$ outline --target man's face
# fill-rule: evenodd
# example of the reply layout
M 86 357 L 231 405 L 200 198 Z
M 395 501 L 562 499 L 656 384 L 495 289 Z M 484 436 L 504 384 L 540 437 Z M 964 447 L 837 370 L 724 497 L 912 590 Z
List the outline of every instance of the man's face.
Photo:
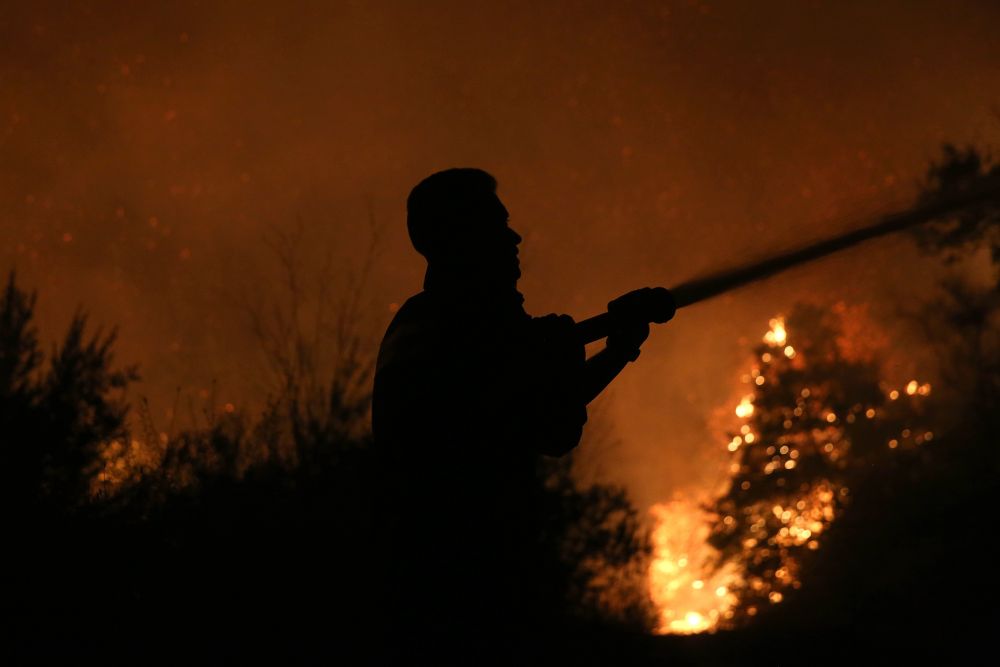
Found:
M 495 193 L 490 193 L 488 197 L 484 197 L 469 214 L 469 218 L 460 225 L 464 232 L 462 242 L 462 263 L 476 273 L 503 280 L 510 280 L 515 284 L 521 274 L 517 247 L 523 238 L 509 226 L 509 213 Z

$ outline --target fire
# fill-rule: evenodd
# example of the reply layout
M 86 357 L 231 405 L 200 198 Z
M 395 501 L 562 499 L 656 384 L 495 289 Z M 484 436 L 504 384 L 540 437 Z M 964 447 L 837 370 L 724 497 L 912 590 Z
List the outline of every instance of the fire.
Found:
M 744 419 L 751 416 L 755 410 L 752 402 L 753 396 L 749 395 L 743 397 L 735 409 L 736 416 Z
M 659 611 L 659 632 L 689 634 L 733 627 L 788 599 L 790 593 L 801 586 L 800 574 L 811 552 L 821 549 L 829 528 L 849 502 L 850 490 L 840 472 L 848 463 L 857 438 L 882 438 L 881 431 L 857 428 L 869 420 L 879 420 L 881 428 L 894 424 L 888 449 L 919 446 L 932 440 L 935 434 L 894 413 L 932 392 L 931 383 L 911 379 L 895 390 L 881 385 L 888 401 L 834 402 L 838 380 L 808 372 L 816 343 L 805 333 L 798 348 L 792 347 L 783 317 L 771 318 L 751 372 L 742 376 L 743 384 L 752 384 L 753 393 L 742 396 L 734 411 L 741 423 L 728 434 L 725 446 L 731 454 L 729 489 L 714 505 L 710 515 L 693 501 L 677 501 L 654 505 L 653 559 L 649 574 L 650 594 Z M 852 337 L 837 337 L 835 353 L 870 363 L 872 352 L 853 343 Z M 797 478 L 792 473 L 810 465 L 826 472 Z M 758 483 L 765 492 L 755 497 L 747 493 Z M 777 405 L 763 398 L 784 395 L 785 402 Z M 789 381 L 814 385 L 778 388 Z
M 696 502 L 676 500 L 654 505 L 650 511 L 656 523 L 652 535 L 653 557 L 649 572 L 650 595 L 659 612 L 658 634 L 691 634 L 713 630 L 721 621 L 731 616 L 730 610 L 737 598 L 730 591 L 738 584 L 734 569 L 729 567 L 712 572 L 707 566 L 716 554 L 707 541 L 710 529 L 703 512 Z
M 787 495 L 783 504 L 746 507 L 752 531 L 743 542 L 744 561 L 717 566 L 719 552 L 707 541 L 712 531 L 709 518 L 696 502 L 678 500 L 655 505 L 651 510 L 655 523 L 652 538 L 654 550 L 649 576 L 650 595 L 659 611 L 658 633 L 688 634 L 711 631 L 733 618 L 742 598 L 748 616 L 757 615 L 759 605 L 781 604 L 788 589 L 798 587 L 799 560 L 794 549 L 819 549 L 821 536 L 836 516 L 838 494 L 847 491 L 824 479 Z M 779 354 L 792 361 L 799 352 L 789 344 L 784 317 L 772 318 L 762 340 L 773 351 L 763 351 L 760 356 L 763 366 L 756 366 L 742 380 L 762 386 L 767 382 L 766 371 Z M 733 412 L 742 422 L 738 434 L 733 434 L 727 444 L 728 451 L 735 454 L 758 439 L 751 425 L 755 412 L 754 393 L 743 396 Z M 762 469 L 765 474 L 771 474 L 780 468 L 790 471 L 797 467 L 801 451 L 790 441 L 766 447 L 768 458 Z M 769 579 L 751 573 L 752 566 L 767 549 L 775 549 L 780 555 L 781 565 Z M 841 417 L 832 410 L 827 410 L 819 416 L 835 430 Z M 722 516 L 722 524 L 735 528 L 739 516 Z M 921 390 L 922 385 L 914 381 L 905 388 L 911 396 Z M 803 401 L 811 396 L 811 389 L 803 388 L 800 393 Z M 828 443 L 824 451 L 834 457 L 834 444 Z M 734 461 L 730 471 L 737 475 L 742 467 Z M 750 482 L 744 480 L 741 489 L 748 490 Z M 757 604 L 745 604 L 747 599 L 758 600 Z
M 787 339 L 787 334 L 783 317 L 779 316 L 770 320 L 769 323 L 770 329 L 765 334 L 763 338 L 764 342 L 775 347 L 784 347 Z M 786 349 L 786 353 L 790 358 L 794 352 L 793 350 L 790 355 Z

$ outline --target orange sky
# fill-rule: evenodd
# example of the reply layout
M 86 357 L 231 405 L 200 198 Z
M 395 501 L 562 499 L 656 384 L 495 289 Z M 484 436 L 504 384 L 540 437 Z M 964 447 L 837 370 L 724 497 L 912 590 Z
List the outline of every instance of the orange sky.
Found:
M 46 338 L 65 325 L 75 304 L 84 304 L 97 322 L 121 326 L 120 358 L 140 362 L 155 415 L 164 413 L 177 386 L 193 392 L 217 381 L 222 400 L 249 401 L 261 392 L 253 345 L 236 298 L 273 292 L 263 236 L 302 220 L 312 249 L 330 247 L 337 271 L 350 272 L 367 241 L 369 211 L 383 230 L 380 259 L 367 292 L 365 327 L 376 341 L 391 314 L 389 306 L 419 289 L 422 264 L 408 246 L 403 223 L 405 195 L 420 178 L 447 165 L 481 166 L 493 172 L 524 243 L 522 287 L 530 313 L 595 314 L 611 298 L 635 286 L 665 284 L 829 233 L 861 213 L 904 201 L 942 141 L 1000 145 L 1000 6 L 993 2 L 814 2 L 422 3 L 170 3 L 154 10 L 143 3 L 33 3 L 0 9 L 0 255 L 41 293 L 40 315 Z M 701 488 L 715 480 L 721 445 L 712 435 L 714 409 L 730 409 L 749 346 L 765 331 L 768 318 L 803 297 L 854 302 L 871 298 L 884 318 L 913 291 L 919 267 L 912 247 L 891 239 L 679 314 L 672 324 L 655 332 L 640 360 L 615 383 L 608 413 L 621 444 L 589 457 L 609 479 L 625 481 L 643 505 L 688 485 Z

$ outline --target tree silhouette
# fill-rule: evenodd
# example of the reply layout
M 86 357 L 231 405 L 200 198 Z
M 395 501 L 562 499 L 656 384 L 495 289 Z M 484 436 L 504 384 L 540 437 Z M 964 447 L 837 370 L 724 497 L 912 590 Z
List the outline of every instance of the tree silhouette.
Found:
M 913 235 L 924 250 L 938 256 L 947 263 L 952 265 L 966 259 L 977 250 L 988 251 L 995 271 L 1000 271 L 1000 194 L 976 205 L 915 229 Z M 993 162 L 989 155 L 972 147 L 962 149 L 947 143 L 942 150 L 943 156 L 930 166 L 921 189 L 921 201 L 927 203 L 937 200 L 944 200 L 973 191 L 984 191 L 1000 192 L 1000 164 Z M 1000 288 L 1000 272 L 994 274 L 994 287 Z
M 19 289 L 12 271 L 0 302 L 0 430 L 3 434 L 3 466 L 8 490 L 23 503 L 43 502 L 48 506 L 65 510 L 76 506 L 85 499 L 98 462 L 98 447 L 113 440 L 126 437 L 125 424 L 128 407 L 123 398 L 123 391 L 138 375 L 135 367 L 114 368 L 113 347 L 117 332 L 103 333 L 99 330 L 89 338 L 86 333 L 87 316 L 81 311 L 76 313 L 62 342 L 54 350 L 47 363 L 40 349 L 37 331 L 32 322 L 37 296 Z
M 23 502 L 37 495 L 43 458 L 28 438 L 33 430 L 40 391 L 37 378 L 42 361 L 42 355 L 39 348 L 37 331 L 32 322 L 37 295 L 24 293 L 16 286 L 15 275 L 10 272 L 0 305 L 0 433 L 4 439 L 0 451 L 4 476 L 4 487 L 12 500 L 17 499 Z
M 957 417 L 956 422 L 987 438 L 1000 427 L 1000 365 L 1000 226 L 1000 194 L 979 205 L 947 217 L 914 232 L 918 242 L 925 251 L 941 259 L 954 270 L 943 282 L 941 291 L 914 318 L 921 326 L 927 342 L 937 354 L 942 373 L 953 390 L 949 395 L 951 412 Z M 926 200 L 948 197 L 958 192 L 990 189 L 1000 193 L 1000 164 L 972 147 L 961 149 L 946 144 L 940 160 L 931 165 L 924 183 L 922 197 Z M 978 252 L 989 256 L 990 277 L 985 279 L 967 266 L 973 261 Z

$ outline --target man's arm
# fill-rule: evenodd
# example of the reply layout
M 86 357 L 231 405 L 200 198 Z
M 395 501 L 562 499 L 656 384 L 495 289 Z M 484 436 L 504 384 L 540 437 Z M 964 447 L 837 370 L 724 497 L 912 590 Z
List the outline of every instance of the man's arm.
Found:
M 625 294 L 608 303 L 608 312 L 611 328 L 608 335 L 606 348 L 587 360 L 584 377 L 583 396 L 588 404 L 600 394 L 623 369 L 627 363 L 634 361 L 639 355 L 640 347 L 649 335 L 649 322 L 663 323 L 671 319 L 676 309 L 672 295 L 664 288 L 642 288 Z
M 638 305 L 643 294 L 641 290 L 626 295 L 610 303 L 608 310 L 616 315 L 616 323 L 608 336 L 605 349 L 585 361 L 583 344 L 579 341 L 573 320 L 567 316 L 551 315 L 533 319 L 534 343 L 527 348 L 526 369 L 520 376 L 530 405 L 527 434 L 538 434 L 535 449 L 543 453 L 558 456 L 570 451 L 578 443 L 586 417 L 586 405 L 599 395 L 627 364 L 639 357 L 639 348 L 649 335 L 649 324 L 645 318 L 630 312 Z
M 594 400 L 626 366 L 629 360 L 611 349 L 606 348 L 586 360 L 586 367 L 583 392 L 584 401 L 588 404 Z
M 641 322 L 620 326 L 609 335 L 607 345 L 604 349 L 588 359 L 584 376 L 583 397 L 588 404 L 596 398 L 624 368 L 627 364 L 638 357 L 640 346 L 649 335 L 649 325 Z

